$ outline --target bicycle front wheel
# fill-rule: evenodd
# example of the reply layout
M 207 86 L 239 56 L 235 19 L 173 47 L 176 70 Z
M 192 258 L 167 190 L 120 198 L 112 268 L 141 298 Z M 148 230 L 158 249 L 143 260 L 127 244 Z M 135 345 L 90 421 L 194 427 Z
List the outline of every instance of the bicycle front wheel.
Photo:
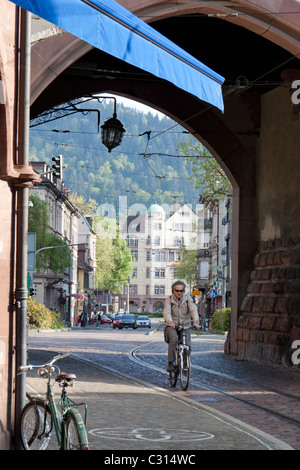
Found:
M 58 450 L 59 446 L 53 426 L 53 420 L 49 408 L 42 401 L 34 400 L 26 404 L 23 409 L 21 414 L 20 427 L 21 438 L 22 444 L 25 450 Z
M 191 364 L 190 357 L 188 352 L 185 348 L 181 353 L 180 362 L 180 378 L 181 386 L 182 390 L 187 390 L 189 384 L 190 376 Z
M 66 437 L 65 435 L 66 450 L 88 450 L 88 441 L 87 436 L 86 429 L 81 416 L 77 409 L 71 409 L 68 413 L 66 424 Z

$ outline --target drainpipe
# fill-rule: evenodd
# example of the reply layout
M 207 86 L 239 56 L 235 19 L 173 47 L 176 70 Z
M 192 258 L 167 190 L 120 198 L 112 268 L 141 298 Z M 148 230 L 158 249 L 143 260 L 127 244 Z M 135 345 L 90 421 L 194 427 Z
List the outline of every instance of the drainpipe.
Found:
M 16 383 L 15 406 L 15 449 L 20 448 L 19 423 L 21 411 L 26 401 L 26 373 L 18 374 L 19 367 L 27 364 L 27 300 L 28 296 L 27 283 L 27 247 L 28 225 L 28 187 L 22 187 L 17 190 L 17 253 L 16 276 Z M 19 94 L 19 125 L 18 148 L 18 164 L 27 166 L 29 163 L 29 126 L 30 116 L 29 112 L 30 108 L 30 51 L 31 45 L 30 41 L 31 31 L 31 14 L 22 8 L 20 25 L 21 29 L 20 38 L 20 71 Z

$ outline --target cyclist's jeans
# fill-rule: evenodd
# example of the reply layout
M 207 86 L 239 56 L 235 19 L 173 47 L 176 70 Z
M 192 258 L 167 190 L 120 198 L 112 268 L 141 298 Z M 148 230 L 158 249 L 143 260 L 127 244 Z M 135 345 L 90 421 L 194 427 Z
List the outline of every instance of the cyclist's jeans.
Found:
M 168 326 L 166 328 L 166 336 L 168 340 L 168 359 L 169 363 L 171 362 L 175 362 L 176 360 L 176 350 L 178 339 L 178 334 L 176 329 Z M 186 343 L 189 347 L 191 352 L 191 337 L 190 330 L 185 330 L 186 339 Z M 183 333 L 179 333 L 180 336 Z

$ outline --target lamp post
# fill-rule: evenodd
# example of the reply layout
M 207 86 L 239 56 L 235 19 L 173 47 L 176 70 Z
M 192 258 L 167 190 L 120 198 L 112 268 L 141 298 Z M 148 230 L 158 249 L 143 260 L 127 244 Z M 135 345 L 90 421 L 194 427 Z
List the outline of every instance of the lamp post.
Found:
M 130 281 L 130 277 L 128 276 L 127 292 L 127 313 L 129 313 L 129 289 Z

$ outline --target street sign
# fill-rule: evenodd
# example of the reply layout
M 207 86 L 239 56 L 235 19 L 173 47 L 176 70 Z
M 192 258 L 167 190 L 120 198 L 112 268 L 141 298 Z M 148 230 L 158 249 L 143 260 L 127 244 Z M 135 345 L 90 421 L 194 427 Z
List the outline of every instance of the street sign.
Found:
M 197 295 L 201 295 L 201 293 L 198 289 L 194 289 L 192 292 L 192 295 L 196 296 Z
M 217 290 L 215 289 L 211 289 L 208 294 L 209 297 L 213 298 L 217 297 Z
M 212 269 L 215 270 L 222 270 L 223 268 L 223 266 L 221 265 L 219 266 L 212 266 Z
M 75 299 L 78 300 L 84 300 L 84 295 L 82 294 L 75 294 Z

